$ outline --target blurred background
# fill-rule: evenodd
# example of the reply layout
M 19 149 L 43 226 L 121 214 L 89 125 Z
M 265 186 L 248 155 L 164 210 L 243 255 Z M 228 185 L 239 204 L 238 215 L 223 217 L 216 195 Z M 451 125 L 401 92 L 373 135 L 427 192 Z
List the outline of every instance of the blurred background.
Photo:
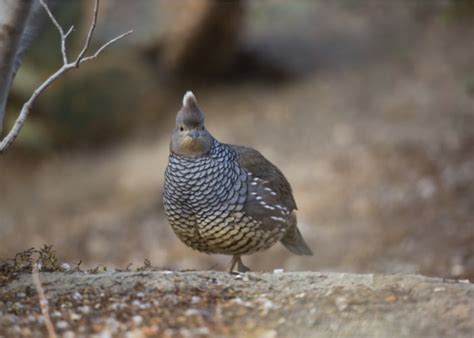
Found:
M 474 2 L 468 0 L 334 1 L 296 0 L 223 1 L 201 0 L 157 1 L 102 0 L 97 31 L 93 41 L 96 46 L 131 28 L 136 32 L 105 51 L 99 58 L 56 82 L 38 101 L 14 147 L 0 158 L 0 257 L 5 258 L 30 247 L 53 244 L 60 258 L 72 263 L 82 260 L 85 266 L 100 264 L 123 267 L 129 263 L 140 264 L 147 258 L 156 266 L 183 269 L 226 269 L 230 257 L 207 255 L 190 250 L 175 237 L 164 216 L 161 197 L 170 133 L 185 90 L 193 90 L 206 117 L 208 129 L 219 141 L 255 147 L 284 171 L 295 191 L 300 228 L 316 255 L 308 258 L 291 255 L 279 244 L 267 251 L 243 259 L 254 270 L 308 270 L 387 273 L 420 273 L 433 276 L 474 278 Z M 13 123 L 21 106 L 37 85 L 61 64 L 57 34 L 51 23 L 45 19 L 43 32 L 28 52 L 11 92 L 7 113 L 7 127 Z M 75 24 L 77 29 L 70 38 L 70 56 L 80 48 L 90 21 L 93 1 L 62 1 L 54 9 L 64 27 Z

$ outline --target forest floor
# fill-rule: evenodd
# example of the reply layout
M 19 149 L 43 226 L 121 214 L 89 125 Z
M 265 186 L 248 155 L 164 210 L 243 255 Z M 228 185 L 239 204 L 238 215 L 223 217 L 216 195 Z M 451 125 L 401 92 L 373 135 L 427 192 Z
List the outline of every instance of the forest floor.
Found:
M 339 273 L 318 273 L 312 272 L 231 274 L 222 272 L 189 271 L 183 272 L 145 270 L 138 272 L 103 272 L 99 273 L 63 272 L 41 273 L 40 277 L 48 300 L 50 317 L 54 330 L 63 337 L 102 337 L 119 336 L 142 337 L 152 336 L 173 337 L 322 337 L 471 337 L 474 330 L 474 285 L 466 281 L 456 281 L 412 275 L 362 275 Z M 46 331 L 40 312 L 38 296 L 30 274 L 21 274 L 1 289 L 0 297 L 0 337 L 43 335 Z

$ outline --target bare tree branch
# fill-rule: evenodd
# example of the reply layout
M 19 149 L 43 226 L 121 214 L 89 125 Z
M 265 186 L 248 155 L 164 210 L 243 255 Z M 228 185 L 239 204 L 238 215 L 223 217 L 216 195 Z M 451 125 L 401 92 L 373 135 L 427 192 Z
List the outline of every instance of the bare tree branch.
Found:
M 44 1 L 45 0 L 39 0 L 42 7 L 44 8 L 50 19 L 56 27 L 60 35 L 61 51 L 63 60 L 63 64 L 67 64 L 68 63 L 67 59 L 66 48 L 66 39 L 72 30 L 72 26 L 69 30 L 65 35 L 63 28 L 62 27 L 54 16 L 49 8 Z
M 77 68 L 80 64 L 82 60 L 90 45 L 91 40 L 96 26 L 97 21 L 99 4 L 100 0 L 96 0 L 95 2 L 94 11 L 92 22 L 83 48 L 79 54 L 78 55 L 75 64 Z
M 74 26 L 72 25 L 69 30 L 65 33 L 65 37 L 67 38 L 74 29 Z
M 65 33 L 63 28 L 60 25 L 45 2 L 45 0 L 39 0 L 42 6 L 45 10 L 53 23 L 56 27 L 60 35 L 61 43 L 61 52 L 63 60 L 63 65 L 53 74 L 47 79 L 36 89 L 28 100 L 23 106 L 18 117 L 10 131 L 0 143 L 0 154 L 6 150 L 18 135 L 22 128 L 30 112 L 32 106 L 37 98 L 47 87 L 64 74 L 73 68 L 77 68 L 84 62 L 95 59 L 104 49 L 124 37 L 132 33 L 134 31 L 130 30 L 110 40 L 100 47 L 93 55 L 85 56 L 89 48 L 90 44 L 97 21 L 99 6 L 99 0 L 95 1 L 94 13 L 92 22 L 89 31 L 82 49 L 74 61 L 70 62 L 68 61 L 67 54 L 66 42 L 68 35 L 73 31 L 73 26 Z
M 48 333 L 50 338 L 56 338 L 57 336 L 49 314 L 48 300 L 47 299 L 39 277 L 38 268 L 38 259 L 32 263 L 32 278 L 36 289 L 38 294 L 39 301 L 40 307 Z
M 89 61 L 98 57 L 101 52 L 110 45 L 114 43 L 120 39 L 132 33 L 133 31 L 134 30 L 130 30 L 110 40 L 99 48 L 94 54 L 83 58 L 80 60 L 79 64 Z

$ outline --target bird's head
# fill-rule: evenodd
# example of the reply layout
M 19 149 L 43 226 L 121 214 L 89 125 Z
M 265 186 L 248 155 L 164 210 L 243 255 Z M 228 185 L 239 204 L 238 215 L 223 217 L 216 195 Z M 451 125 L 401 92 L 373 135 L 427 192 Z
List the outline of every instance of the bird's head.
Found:
M 200 110 L 193 92 L 187 91 L 183 98 L 183 105 L 181 109 L 177 114 L 176 119 L 176 125 L 172 135 L 170 147 L 171 152 L 180 155 L 195 157 L 201 156 L 207 153 L 211 148 L 213 138 L 206 129 L 204 123 L 204 115 Z

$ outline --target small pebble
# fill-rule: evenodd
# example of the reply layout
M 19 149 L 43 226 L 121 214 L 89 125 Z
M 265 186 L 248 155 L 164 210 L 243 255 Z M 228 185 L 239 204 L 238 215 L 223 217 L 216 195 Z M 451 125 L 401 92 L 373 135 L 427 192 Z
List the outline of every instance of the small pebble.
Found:
M 7 314 L 5 322 L 10 322 L 8 323 L 14 324 L 18 321 L 18 317 L 15 315 L 10 315 L 8 316 Z
M 200 311 L 196 309 L 189 309 L 187 310 L 186 310 L 184 314 L 187 316 L 200 315 Z
M 77 301 L 80 301 L 82 299 L 82 295 L 78 292 L 77 291 L 72 294 L 72 298 Z
M 145 337 L 141 330 L 140 329 L 136 329 L 125 333 L 124 337 L 127 338 L 141 338 Z
M 143 321 L 143 317 L 139 315 L 136 315 L 132 317 L 132 320 L 136 326 L 141 325 Z
M 18 302 L 15 302 L 12 307 L 12 309 L 17 310 L 15 311 L 19 311 L 23 309 L 24 307 L 24 305 Z
M 261 338 L 273 338 L 277 337 L 277 331 L 272 329 L 273 330 L 268 330 L 263 332 L 258 335 Z
M 73 312 L 73 313 L 70 314 L 70 319 L 73 321 L 77 321 L 81 319 L 81 315 L 78 314 Z
M 65 272 L 66 272 L 70 271 L 71 267 L 68 263 L 65 263 L 61 264 L 61 270 Z
M 54 318 L 58 318 L 62 317 L 62 316 L 61 312 L 57 311 L 55 311 L 51 313 L 51 317 Z
M 121 324 L 118 320 L 112 317 L 111 318 L 107 318 L 105 321 L 105 324 L 109 330 L 111 330 L 112 333 L 117 331 L 120 328 Z
M 65 321 L 59 321 L 56 323 L 56 327 L 61 330 L 67 329 L 69 326 L 69 324 Z
M 110 308 L 114 311 L 116 311 L 120 309 L 121 308 L 121 304 L 119 303 L 114 303 L 110 305 Z
M 337 297 L 335 301 L 337 307 L 339 311 L 343 311 L 347 308 L 348 304 L 347 299 L 344 297 Z
M 267 315 L 269 311 L 270 310 L 274 308 L 274 303 L 271 301 L 267 299 L 259 299 L 260 302 L 262 302 L 262 309 L 263 307 L 262 315 Z
M 74 332 L 72 331 L 68 331 L 64 332 L 62 337 L 65 338 L 74 338 L 75 336 Z
M 100 338 L 112 338 L 112 335 L 110 331 L 106 330 L 101 332 L 100 333 L 98 336 Z
M 210 334 L 210 330 L 206 327 L 199 327 L 195 329 L 194 332 L 195 333 L 199 335 L 208 335 Z
M 81 306 L 77 308 L 78 310 L 79 311 L 83 313 L 83 314 L 87 314 L 90 313 L 91 309 L 88 305 L 83 305 L 85 306 Z
M 26 328 L 22 328 L 21 331 L 21 335 L 25 337 L 31 336 L 32 332 L 31 331 L 27 326 Z
M 397 302 L 397 297 L 394 295 L 389 295 L 383 299 L 386 300 L 384 301 L 391 303 L 395 302 L 396 300 Z
M 179 334 L 183 337 L 187 337 L 185 338 L 189 337 L 191 338 L 192 336 L 192 335 L 191 331 L 185 328 L 181 328 L 180 330 L 179 328 Z

